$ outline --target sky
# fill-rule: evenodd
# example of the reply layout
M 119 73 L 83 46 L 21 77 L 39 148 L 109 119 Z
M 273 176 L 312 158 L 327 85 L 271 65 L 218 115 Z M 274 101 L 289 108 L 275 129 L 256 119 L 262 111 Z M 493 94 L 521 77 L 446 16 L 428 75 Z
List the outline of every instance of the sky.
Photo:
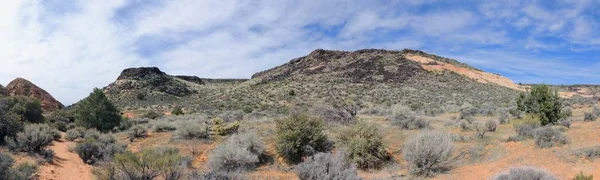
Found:
M 249 78 L 253 73 L 282 64 L 293 58 L 304 56 L 316 49 L 353 50 L 372 48 L 398 50 L 409 48 L 459 60 L 486 71 L 501 74 L 518 83 L 579 84 L 600 84 L 600 1 L 545 1 L 423 0 L 375 0 L 371 1 L 321 0 L 292 1 L 286 0 L 67 0 L 10 0 L 0 5 L 0 84 L 6 85 L 16 77 L 26 78 L 45 89 L 64 104 L 74 103 L 88 95 L 94 87 L 104 87 L 115 80 L 123 69 L 130 67 L 155 66 L 169 74 L 180 75 L 193 75 L 210 78 Z

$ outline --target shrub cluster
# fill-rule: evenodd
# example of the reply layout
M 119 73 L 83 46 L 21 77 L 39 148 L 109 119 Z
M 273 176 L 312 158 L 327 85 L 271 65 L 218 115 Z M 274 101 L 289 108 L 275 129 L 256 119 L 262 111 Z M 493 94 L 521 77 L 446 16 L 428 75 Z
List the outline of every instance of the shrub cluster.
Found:
M 397 115 L 391 119 L 391 123 L 394 125 L 398 126 L 402 129 L 411 129 L 409 130 L 418 129 L 422 129 L 427 128 L 430 126 L 429 122 L 425 120 L 420 118 L 416 118 L 415 116 L 408 115 Z
M 594 121 L 598 118 L 597 117 L 594 113 L 586 112 L 584 114 L 584 121 L 588 122 L 590 121 Z
M 14 160 L 9 156 L 1 152 L 0 153 L 0 179 L 7 180 L 24 180 L 35 179 L 32 175 L 37 171 L 37 167 L 35 164 L 31 164 L 23 163 L 25 164 L 20 164 L 16 167 L 12 167 L 14 163 Z
M 23 124 L 20 119 L 19 115 L 9 110 L 9 107 L 8 100 L 0 97 L 0 143 L 3 142 L 6 136 L 13 136 L 15 135 L 23 129 Z
M 210 128 L 207 124 L 203 123 L 193 122 L 184 122 L 186 123 L 181 123 L 180 125 L 175 132 L 175 136 L 178 138 L 183 139 L 209 139 L 210 137 L 210 133 L 209 128 Z
M 314 107 L 310 113 L 321 118 L 325 121 L 328 122 L 338 123 L 345 124 L 353 123 L 355 121 L 356 111 L 340 108 L 336 108 L 331 106 L 319 105 L 321 106 Z
M 159 122 L 154 124 L 153 131 L 156 132 L 166 132 L 173 131 L 177 130 L 177 127 L 167 122 L 161 121 Z
M 276 143 L 276 150 L 285 160 L 291 163 L 297 163 L 301 161 L 303 157 L 313 155 L 319 152 L 327 152 L 332 149 L 332 143 L 327 138 L 323 132 L 324 128 L 323 121 L 320 119 L 310 117 L 304 114 L 295 114 L 285 118 L 276 120 L 276 132 L 277 136 Z
M 563 103 L 561 98 L 556 90 L 552 90 L 550 86 L 544 85 L 535 85 L 526 93 L 520 93 L 516 100 L 518 107 L 519 111 L 525 112 L 529 114 L 533 114 L 539 116 L 542 125 L 553 124 L 557 123 L 559 120 L 565 117 L 565 113 L 562 112 L 562 107 Z
M 245 133 L 241 134 L 235 134 L 227 139 L 226 141 L 218 145 L 217 148 L 212 151 L 209 156 L 209 165 L 212 171 L 240 171 L 253 169 L 260 163 L 266 163 L 267 157 L 263 143 L 255 134 L 249 133 Z
M 183 158 L 179 154 L 178 148 L 158 148 L 156 149 L 148 149 L 137 155 L 130 152 L 120 154 L 116 154 L 112 162 L 105 163 L 93 172 L 100 179 L 138 179 L 142 180 L 159 179 L 173 180 L 182 179 L 184 176 Z
M 575 153 L 575 154 L 581 157 L 584 157 L 591 160 L 598 158 L 600 158 L 600 146 L 591 146 L 593 147 L 589 147 L 578 149 Z
M 56 130 L 47 125 L 43 124 L 27 124 L 22 132 L 17 133 L 15 137 L 5 137 L 5 140 L 9 149 L 15 151 L 32 153 L 36 153 L 43 156 L 44 158 L 48 160 L 52 159 L 54 154 L 51 150 L 45 148 L 51 144 L 55 139 L 60 139 L 60 133 Z
M 555 128 L 548 126 L 544 126 L 546 127 L 537 128 L 534 133 L 534 137 L 536 146 L 543 148 L 547 148 L 559 145 L 567 144 L 569 141 L 565 135 L 559 130 Z
M 358 180 L 363 179 L 358 176 L 357 169 L 354 164 L 350 163 L 346 158 L 347 155 L 343 152 L 339 152 L 334 154 L 330 153 L 319 153 L 306 159 L 305 162 L 301 163 L 297 166 L 297 174 L 299 179 L 304 180 L 316 180 L 320 179 L 327 180 L 332 180 L 337 179 L 342 180 Z
M 225 124 L 223 119 L 219 118 L 215 118 L 214 120 L 213 118 L 213 123 L 211 127 L 211 131 L 215 134 L 223 136 L 226 135 L 230 134 L 235 133 L 238 131 L 240 124 L 239 126 L 239 121 L 235 121 L 234 123 L 228 126 Z
M 493 178 L 493 180 L 558 180 L 558 178 L 543 170 L 538 169 L 529 167 L 520 167 L 518 168 L 511 168 L 509 172 L 500 174 Z
M 85 138 L 83 142 L 79 143 L 74 149 L 82 160 L 86 163 L 91 164 L 95 164 L 99 162 L 110 160 L 115 154 L 122 153 L 126 152 L 126 145 L 118 143 L 116 138 L 114 136 L 107 134 L 102 134 L 97 137 L 93 137 L 95 136 Z
M 184 115 L 184 114 L 183 110 L 179 107 L 177 107 L 173 109 L 171 113 L 172 115 L 176 115 L 176 116 L 180 115 Z
M 343 148 L 348 154 L 349 159 L 356 164 L 359 168 L 363 169 L 374 168 L 380 168 L 385 163 L 391 159 L 390 155 L 386 151 L 386 147 L 383 141 L 383 137 L 380 133 L 378 128 L 374 125 L 359 123 L 351 128 L 346 130 L 341 133 L 342 135 L 339 137 L 340 143 Z
M 421 133 L 405 142 L 402 152 L 404 159 L 408 162 L 410 169 L 410 173 L 420 175 L 424 175 L 428 176 L 438 172 L 449 170 L 453 162 L 452 154 L 454 150 L 454 146 L 450 135 L 444 132 L 436 131 L 428 131 L 430 130 L 421 132 Z
M 127 132 L 128 137 L 131 142 L 133 142 L 134 139 L 138 138 L 142 138 L 147 136 L 147 129 L 144 127 L 140 125 L 137 125 L 133 127 Z
M 487 131 L 493 132 L 496 131 L 498 123 L 497 121 L 493 120 L 488 120 L 485 124 Z

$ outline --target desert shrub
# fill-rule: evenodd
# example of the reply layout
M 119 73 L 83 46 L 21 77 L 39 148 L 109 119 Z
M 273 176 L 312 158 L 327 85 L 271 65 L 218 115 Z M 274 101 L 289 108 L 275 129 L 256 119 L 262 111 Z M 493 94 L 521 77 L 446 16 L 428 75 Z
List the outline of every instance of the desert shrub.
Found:
M 72 123 L 71 119 L 68 117 L 63 113 L 56 112 L 51 114 L 45 119 L 46 124 L 48 124 L 52 127 L 64 132 L 68 130 L 67 125 L 71 123 Z
M 358 180 L 363 179 L 358 176 L 357 169 L 354 164 L 350 163 L 346 158 L 346 154 L 343 152 L 339 152 L 334 154 L 328 153 L 319 153 L 306 159 L 305 162 L 301 163 L 297 166 L 297 172 L 299 180 L 337 180 L 335 179 L 343 180 Z
M 95 170 L 93 173 L 101 179 L 138 179 L 143 180 L 158 179 L 173 180 L 182 179 L 184 175 L 184 170 L 182 160 L 183 159 L 179 154 L 178 148 L 158 148 L 156 149 L 149 149 L 145 150 L 138 155 L 128 152 L 121 154 L 116 154 L 114 158 L 113 162 L 105 163 Z
M 476 133 L 475 131 L 475 136 L 479 138 L 484 138 L 487 131 L 488 131 L 486 125 L 487 124 L 479 123 L 475 123 L 474 125 L 475 129 Z
M 178 138 L 183 139 L 209 139 L 210 137 L 209 127 L 208 125 L 203 123 L 185 122 L 180 125 L 175 132 L 175 136 Z
M 380 168 L 385 163 L 390 160 L 390 155 L 387 153 L 385 144 L 383 141 L 383 137 L 380 133 L 378 127 L 368 124 L 360 123 L 348 129 L 341 133 L 342 135 L 339 137 L 340 143 L 343 148 L 348 154 L 348 158 L 353 162 L 360 168 L 364 169 L 373 168 Z
M 183 110 L 179 107 L 177 107 L 173 109 L 171 113 L 173 115 L 178 115 L 176 116 L 180 115 L 184 115 L 184 114 Z
M 427 128 L 430 126 L 429 122 L 425 120 L 420 118 L 416 118 L 415 116 L 409 115 L 398 115 L 394 117 L 391 120 L 392 125 L 394 125 L 398 126 L 402 129 L 420 129 Z
M 191 180 L 245 180 L 249 178 L 244 177 L 241 173 L 233 172 L 225 172 L 215 171 L 203 172 L 193 171 L 188 175 L 188 179 Z
M 514 126 L 515 130 L 519 136 L 532 138 L 533 136 L 534 138 L 535 130 L 540 127 L 539 125 L 535 124 L 518 124 Z
M 239 123 L 240 122 L 236 121 L 232 124 L 228 126 L 225 124 L 223 119 L 219 118 L 215 118 L 214 120 L 213 118 L 213 123 L 211 127 L 211 131 L 216 134 L 222 136 L 234 133 L 239 129 Z
M 117 140 L 114 136 L 106 134 L 101 134 L 97 139 L 91 138 L 87 138 L 82 142 L 77 145 L 74 149 L 75 151 L 84 162 L 88 164 L 93 164 L 104 161 L 110 160 L 115 154 L 122 153 L 126 151 L 126 145 L 122 144 L 118 144 Z
M 127 118 L 123 118 L 118 127 L 117 126 L 115 131 L 124 131 L 130 129 L 135 124 L 134 121 Z
M 579 149 L 575 151 L 575 154 L 581 157 L 584 157 L 591 160 L 598 158 L 600 158 L 600 146 L 593 146 L 591 147 L 587 147 Z
M 177 129 L 176 126 L 172 125 L 173 124 L 166 122 L 162 121 L 155 124 L 154 123 L 153 131 L 156 132 L 164 132 L 175 131 Z
M 459 125 L 462 131 L 470 131 L 471 129 L 471 124 L 465 120 L 461 120 L 459 123 Z
M 77 116 L 75 123 L 79 126 L 87 128 L 94 128 L 103 132 L 106 132 L 120 125 L 121 119 L 120 114 L 118 110 L 108 99 L 101 89 L 96 88 L 88 97 L 80 101 L 77 106 L 75 111 Z
M 136 95 L 136 99 L 139 100 L 145 100 L 146 94 L 142 92 L 138 92 Z
M 71 129 L 66 132 L 66 134 L 65 139 L 69 141 L 73 141 L 79 138 L 83 138 L 85 134 L 85 129 L 80 127 L 76 127 L 78 128 Z
M 547 172 L 543 170 L 538 169 L 529 167 L 520 167 L 518 168 L 511 168 L 509 172 L 500 174 L 493 178 L 493 180 L 557 180 L 559 179 L 555 177 Z
M 508 123 L 510 117 L 510 113 L 507 111 L 503 111 L 501 110 L 497 113 L 499 114 L 498 121 L 500 124 L 504 124 Z
M 546 85 L 534 85 L 529 92 L 525 93 L 520 93 L 516 100 L 519 110 L 525 112 L 529 114 L 533 114 L 539 116 L 541 125 L 554 124 L 556 123 L 566 115 L 562 111 L 562 100 L 557 91 L 552 89 Z
M 487 131 L 493 132 L 496 131 L 498 123 L 494 120 L 488 120 L 485 124 Z
M 141 116 L 142 118 L 155 119 L 160 117 L 163 115 L 160 113 L 155 112 L 157 111 L 149 111 L 147 112 Z M 173 114 L 176 115 L 180 115 L 178 114 Z
M 472 107 L 466 107 L 461 110 L 459 115 L 460 119 L 464 119 L 468 117 L 475 116 L 478 112 L 478 110 L 476 108 Z
M 573 114 L 573 108 L 569 106 L 565 107 L 562 108 L 563 117 L 571 117 Z
M 561 132 L 559 130 L 549 126 L 544 126 L 546 127 L 537 128 L 534 132 L 534 137 L 536 146 L 543 148 L 547 148 L 552 147 L 556 145 L 560 145 L 567 144 L 568 140 L 566 136 Z
M 580 172 L 580 173 L 576 175 L 577 176 L 572 179 L 575 180 L 593 180 L 593 175 L 589 175 L 589 176 L 585 174 L 582 172 Z
M 593 109 L 592 113 L 597 117 L 600 116 L 600 107 L 596 106 L 594 106 Z
M 35 153 L 42 153 L 45 147 L 51 144 L 55 138 L 55 135 L 58 134 L 57 130 L 50 127 L 50 126 L 43 124 L 29 124 L 25 126 L 23 131 L 18 133 L 14 138 L 10 137 L 6 137 L 5 140 L 9 148 L 10 149 L 15 151 Z
M 132 141 L 137 138 L 147 137 L 147 129 L 144 127 L 139 125 L 135 125 L 137 126 L 132 127 L 127 133 L 129 139 Z
M 260 162 L 265 162 L 267 157 L 263 143 L 255 134 L 249 133 L 242 134 L 234 134 L 224 142 L 218 145 L 209 155 L 209 165 L 213 171 L 232 171 L 249 170 L 255 168 Z
M 512 135 L 508 137 L 507 142 L 512 142 L 510 141 L 516 142 L 525 140 L 525 137 L 517 135 Z
M 355 121 L 355 117 L 356 113 L 354 113 L 349 110 L 341 108 L 336 108 L 331 106 L 319 105 L 321 106 L 314 107 L 310 113 L 321 118 L 325 121 L 328 122 L 347 124 L 352 123 Z
M 420 133 L 416 136 L 406 141 L 403 147 L 402 152 L 404 159 L 408 162 L 410 169 L 410 173 L 420 175 L 432 175 L 433 173 L 442 172 L 450 169 L 453 162 L 452 154 L 454 150 L 454 146 L 450 137 L 450 135 L 444 132 L 427 130 Z
M 591 121 L 595 121 L 597 118 L 597 116 L 593 113 L 585 112 L 584 115 L 584 121 L 588 122 Z
M 102 133 L 101 134 L 98 130 L 94 129 L 86 129 L 84 133 L 82 138 L 87 139 L 99 139 L 99 137 L 100 137 Z
M 323 122 L 321 119 L 310 117 L 304 114 L 295 114 L 285 118 L 276 120 L 276 132 L 277 136 L 276 143 L 276 151 L 287 161 L 291 163 L 297 163 L 301 161 L 302 157 L 312 155 L 321 152 L 326 152 L 332 149 L 332 145 L 323 132 L 324 128 Z
M 559 122 L 558 124 L 564 127 L 569 128 L 570 128 L 571 124 L 571 120 L 567 119 L 564 119 L 560 121 Z
M 20 164 L 16 167 L 12 168 L 14 161 L 10 156 L 9 156 L 1 152 L 0 153 L 0 179 L 7 180 L 22 180 L 37 179 L 32 176 L 37 170 L 37 166 L 34 164 L 27 164 L 29 163 Z

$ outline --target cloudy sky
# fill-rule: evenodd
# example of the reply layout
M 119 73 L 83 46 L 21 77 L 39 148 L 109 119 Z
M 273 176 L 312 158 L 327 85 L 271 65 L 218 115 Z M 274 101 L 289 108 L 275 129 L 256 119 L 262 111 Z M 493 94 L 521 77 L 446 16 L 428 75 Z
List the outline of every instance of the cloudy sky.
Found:
M 123 68 L 143 66 L 157 66 L 169 74 L 197 75 L 201 77 L 248 78 L 255 72 L 281 64 L 295 57 L 303 56 L 318 48 L 327 49 L 354 50 L 366 48 L 404 49 L 409 48 L 457 59 L 482 69 L 509 77 L 516 82 L 561 84 L 600 83 L 600 14 L 598 1 L 486 1 L 386 0 L 376 1 L 316 0 L 294 1 L 278 0 L 87 0 L 10 0 L 0 5 L 0 83 L 5 85 L 16 77 L 25 77 L 48 91 L 65 104 L 71 104 L 86 96 L 95 87 L 104 87 L 116 79 Z

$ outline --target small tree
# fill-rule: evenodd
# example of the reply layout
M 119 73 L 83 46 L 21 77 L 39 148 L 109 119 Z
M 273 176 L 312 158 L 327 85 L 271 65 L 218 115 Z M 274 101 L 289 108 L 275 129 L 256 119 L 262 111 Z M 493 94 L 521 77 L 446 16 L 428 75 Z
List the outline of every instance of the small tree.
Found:
M 555 124 L 566 115 L 562 111 L 562 100 L 557 91 L 553 90 L 548 86 L 543 84 L 533 86 L 529 92 L 525 93 L 520 93 L 516 100 L 517 105 L 519 110 L 527 113 L 532 114 L 539 115 L 540 119 L 542 125 Z
M 299 163 L 304 156 L 309 156 L 321 152 L 326 152 L 331 150 L 331 144 L 323 132 L 324 128 L 322 120 L 317 118 L 313 118 L 303 114 L 295 114 L 287 118 L 276 120 L 276 132 L 277 136 L 276 145 L 277 152 L 286 160 L 291 163 Z
M 108 99 L 102 91 L 102 90 L 95 88 L 93 92 L 86 98 L 80 101 L 76 109 L 76 115 L 77 117 L 75 123 L 80 126 L 87 128 L 95 128 L 101 131 L 105 132 L 111 130 L 115 127 L 119 126 L 121 121 L 121 116 L 118 110 Z
M 19 132 L 23 129 L 23 124 L 20 120 L 18 115 L 14 113 L 9 111 L 8 106 L 8 101 L 5 99 L 0 99 L 0 144 L 3 142 L 6 136 L 13 136 Z

